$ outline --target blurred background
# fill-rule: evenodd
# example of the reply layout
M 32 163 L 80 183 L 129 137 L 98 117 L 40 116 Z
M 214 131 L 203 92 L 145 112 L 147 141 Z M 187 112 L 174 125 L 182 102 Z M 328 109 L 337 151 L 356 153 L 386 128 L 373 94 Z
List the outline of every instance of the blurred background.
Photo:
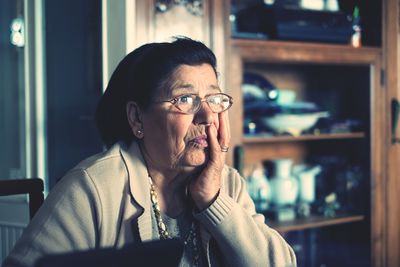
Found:
M 400 157 L 398 120 L 400 109 L 399 67 L 400 59 L 400 3 L 394 0 L 79 0 L 0 0 L 0 180 L 40 177 L 45 183 L 45 196 L 66 172 L 85 158 L 104 150 L 94 122 L 95 108 L 117 63 L 128 53 L 148 41 L 170 41 L 172 36 L 184 35 L 202 41 L 212 49 L 217 57 L 220 84 L 224 91 L 233 96 L 235 105 L 230 111 L 232 139 L 228 163 L 237 168 L 247 182 L 247 189 L 255 202 L 257 210 L 265 215 L 267 223 L 279 231 L 296 250 L 299 266 L 400 266 L 400 239 L 399 168 Z M 6 256 L 29 221 L 27 197 L 20 195 L 0 199 L 0 261 Z

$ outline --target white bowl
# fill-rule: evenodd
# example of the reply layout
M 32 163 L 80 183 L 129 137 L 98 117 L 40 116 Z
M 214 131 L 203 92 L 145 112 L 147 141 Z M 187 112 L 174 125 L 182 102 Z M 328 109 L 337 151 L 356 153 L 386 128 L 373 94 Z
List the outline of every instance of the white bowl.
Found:
M 313 112 L 315 113 L 293 114 L 279 114 L 269 117 L 264 117 L 262 120 L 265 126 L 270 128 L 279 134 L 288 133 L 294 136 L 299 136 L 304 131 L 309 129 L 315 125 L 320 118 L 329 116 L 329 112 Z

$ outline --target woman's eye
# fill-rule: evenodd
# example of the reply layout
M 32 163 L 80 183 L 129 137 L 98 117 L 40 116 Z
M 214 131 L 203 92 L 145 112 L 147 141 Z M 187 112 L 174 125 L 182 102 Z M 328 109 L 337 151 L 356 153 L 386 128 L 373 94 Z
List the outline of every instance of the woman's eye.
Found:
M 178 99 L 178 103 L 182 103 L 189 104 L 193 102 L 193 97 L 189 95 L 183 95 L 185 96 L 180 96 Z
M 221 98 L 218 96 L 214 97 L 213 97 L 211 101 L 212 103 L 216 104 L 220 104 L 221 102 Z
M 218 105 L 222 103 L 220 102 L 223 102 L 223 100 L 221 96 L 219 95 L 214 95 L 216 96 L 211 97 L 208 99 L 209 103 Z

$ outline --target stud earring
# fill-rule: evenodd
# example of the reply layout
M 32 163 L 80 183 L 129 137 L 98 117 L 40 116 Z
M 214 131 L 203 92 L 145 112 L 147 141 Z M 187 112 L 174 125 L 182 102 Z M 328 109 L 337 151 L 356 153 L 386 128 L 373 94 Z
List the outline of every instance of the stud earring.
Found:
M 142 138 L 144 133 L 143 134 L 143 130 L 139 129 L 136 131 L 136 135 L 138 138 Z

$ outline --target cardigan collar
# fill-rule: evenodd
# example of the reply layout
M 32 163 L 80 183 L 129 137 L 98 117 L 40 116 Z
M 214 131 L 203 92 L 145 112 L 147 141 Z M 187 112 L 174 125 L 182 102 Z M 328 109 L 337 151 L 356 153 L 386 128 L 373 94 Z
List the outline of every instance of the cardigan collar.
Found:
M 122 145 L 121 153 L 127 167 L 128 173 L 129 184 L 131 196 L 143 207 L 147 207 L 150 203 L 150 187 L 148 179 L 148 173 L 144 159 L 140 150 L 139 146 L 136 142 L 132 142 L 128 147 Z
M 152 229 L 151 208 L 150 191 L 150 187 L 148 179 L 148 173 L 145 162 L 139 147 L 137 143 L 133 141 L 129 146 L 121 145 L 121 154 L 127 168 L 128 174 L 128 178 L 129 186 L 131 197 L 143 210 L 143 212 L 138 218 L 139 235 L 140 235 L 142 241 L 152 240 Z

